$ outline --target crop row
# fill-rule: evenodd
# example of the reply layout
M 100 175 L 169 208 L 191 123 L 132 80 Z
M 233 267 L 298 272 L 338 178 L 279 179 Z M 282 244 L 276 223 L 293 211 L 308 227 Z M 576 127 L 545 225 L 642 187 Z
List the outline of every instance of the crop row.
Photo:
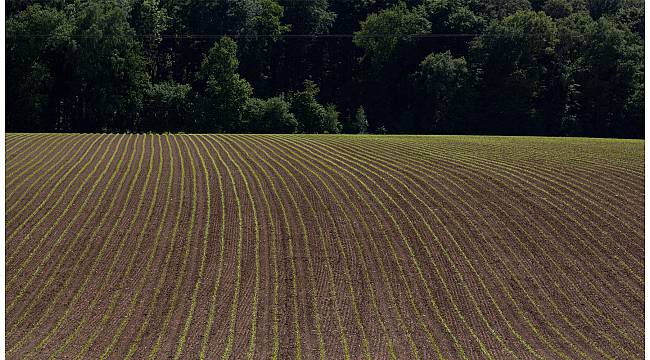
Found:
M 195 354 L 201 358 L 473 358 L 635 358 L 643 355 L 644 252 L 643 147 L 642 142 L 527 138 L 270 135 L 193 135 L 9 134 L 6 138 L 6 357 L 11 358 L 158 358 L 167 354 L 177 359 Z

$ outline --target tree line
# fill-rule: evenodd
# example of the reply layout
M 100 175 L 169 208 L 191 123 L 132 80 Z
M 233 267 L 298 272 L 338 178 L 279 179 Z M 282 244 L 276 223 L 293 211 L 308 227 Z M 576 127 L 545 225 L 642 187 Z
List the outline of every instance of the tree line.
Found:
M 6 127 L 8 131 L 140 132 L 149 131 L 289 133 L 366 133 L 481 134 L 618 137 L 644 137 L 644 0 L 180 0 L 7 0 L 6 6 Z

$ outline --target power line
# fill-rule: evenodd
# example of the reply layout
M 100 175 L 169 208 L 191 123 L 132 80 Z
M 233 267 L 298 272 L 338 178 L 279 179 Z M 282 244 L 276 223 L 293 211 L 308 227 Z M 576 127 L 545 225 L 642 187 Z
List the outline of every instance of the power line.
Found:
M 270 34 L 163 34 L 159 35 L 153 34 L 141 34 L 133 35 L 133 37 L 144 38 L 155 38 L 159 37 L 165 39 L 218 39 L 223 37 L 251 39 L 260 38 L 306 39 L 321 38 L 410 38 L 470 38 L 482 35 L 478 33 L 458 33 L 456 34 L 362 34 L 289 34 L 274 35 Z M 7 34 L 5 38 L 39 38 L 50 37 L 50 34 Z M 108 38 L 125 37 L 127 36 L 105 35 L 100 36 L 92 35 L 69 35 L 73 38 Z
M 121 35 L 81 35 L 77 34 L 69 35 L 72 38 L 127 38 L 132 37 L 145 39 L 150 38 L 175 39 L 205 40 L 218 39 L 225 37 L 237 39 L 253 39 L 262 38 L 285 39 L 341 39 L 364 38 L 375 38 L 379 39 L 386 38 L 409 38 L 418 39 L 441 38 L 474 38 L 479 36 L 495 38 L 496 37 L 504 38 L 509 37 L 530 37 L 547 34 L 543 33 L 529 33 L 513 35 L 509 34 L 485 33 L 423 33 L 421 34 L 281 34 L 277 35 L 269 34 L 135 34 L 127 36 Z M 18 33 L 16 34 L 6 34 L 4 38 L 47 38 L 53 36 L 50 34 L 34 34 Z M 585 34 L 573 34 L 570 36 L 583 38 Z

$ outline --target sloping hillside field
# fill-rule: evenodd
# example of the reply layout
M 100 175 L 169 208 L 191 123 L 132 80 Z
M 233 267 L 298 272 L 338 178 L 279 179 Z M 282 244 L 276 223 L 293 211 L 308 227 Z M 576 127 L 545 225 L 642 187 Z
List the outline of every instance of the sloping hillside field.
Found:
M 10 134 L 6 136 L 5 342 L 7 358 L 197 358 L 424 359 L 441 358 L 464 359 L 639 359 L 644 357 L 644 156 L 643 141 L 531 138 L 374 136 Z

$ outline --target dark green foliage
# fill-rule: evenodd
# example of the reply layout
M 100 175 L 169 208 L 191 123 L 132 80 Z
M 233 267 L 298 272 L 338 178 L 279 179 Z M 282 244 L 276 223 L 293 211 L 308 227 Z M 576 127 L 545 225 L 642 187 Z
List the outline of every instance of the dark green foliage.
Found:
M 390 62 L 395 55 L 404 54 L 408 54 L 408 50 L 415 42 L 414 36 L 425 34 L 430 30 L 431 24 L 424 16 L 423 12 L 408 9 L 404 3 L 399 3 L 398 5 L 375 14 L 369 15 L 367 19 L 361 23 L 361 30 L 354 34 L 354 43 L 364 50 L 364 55 L 363 60 L 368 62 L 376 68 L 380 68 Z
M 620 4 L 620 0 L 586 0 L 587 8 L 592 18 L 598 19 L 605 15 L 614 14 L 618 9 Z
M 335 13 L 328 10 L 328 0 L 311 0 L 307 1 L 301 0 L 280 0 L 280 4 L 286 9 L 286 22 L 290 24 L 293 31 L 299 34 L 324 34 L 328 32 L 332 25 L 336 17 Z
M 431 24 L 431 33 L 461 34 L 468 34 L 479 32 L 485 25 L 486 20 L 482 16 L 477 14 L 478 6 L 474 1 L 450 0 L 424 0 L 421 9 L 427 19 Z
M 192 107 L 190 95 L 191 87 L 186 84 L 177 84 L 170 81 L 157 84 L 153 84 L 145 93 L 144 102 L 144 112 L 137 130 L 144 131 L 162 132 L 169 131 L 182 131 L 192 129 L 192 125 L 187 123 L 191 117 L 188 116 Z
M 143 94 L 149 83 L 150 76 L 146 71 L 146 59 L 143 55 L 141 43 L 136 39 L 134 30 L 128 22 L 129 9 L 119 5 L 118 1 L 85 1 L 74 4 L 76 8 L 72 17 L 76 28 L 73 34 L 74 53 L 71 60 L 74 69 L 73 76 L 75 80 L 73 96 L 62 100 L 65 105 L 80 109 L 70 123 L 70 127 L 86 130 L 124 131 L 132 127 L 133 122 L 137 122 L 142 106 Z
M 17 86 L 16 93 L 8 102 L 8 108 L 22 108 L 31 113 L 16 118 L 8 117 L 8 128 L 31 128 L 30 123 L 39 125 L 34 130 L 121 131 L 133 128 L 142 108 L 142 96 L 149 82 L 149 76 L 145 70 L 146 60 L 141 51 L 141 43 L 136 40 L 134 32 L 128 21 L 128 10 L 112 1 L 80 1 L 61 10 L 37 5 L 29 7 L 8 22 L 8 31 L 10 38 L 7 42 L 8 58 L 7 65 L 13 70 L 15 78 L 9 81 L 10 86 Z
M 551 134 L 557 130 L 564 106 L 562 101 L 565 90 L 561 79 L 561 67 L 555 48 L 559 42 L 557 27 L 551 18 L 541 12 L 521 11 L 497 23 L 493 23 L 472 45 L 471 53 L 475 67 L 481 99 L 478 100 L 479 110 L 483 115 L 484 119 L 480 128 L 482 132 L 502 134 L 525 134 L 532 135 Z
M 6 46 L 6 69 L 7 79 L 6 83 L 7 97 L 7 108 L 6 115 L 7 127 L 15 131 L 50 131 L 55 130 L 55 123 L 46 119 L 48 110 L 54 110 L 55 71 L 63 67 L 60 58 L 70 52 L 72 47 L 68 35 L 71 31 L 71 26 L 64 12 L 51 8 L 34 5 L 6 22 L 7 37 Z M 24 36 L 26 34 L 42 34 L 38 37 Z
M 281 97 L 274 97 L 267 100 L 252 98 L 247 102 L 244 112 L 244 122 L 248 131 L 255 133 L 295 133 L 298 127 L 298 123 L 294 115 L 291 113 L 289 104 Z
M 580 120 L 580 129 L 586 134 L 592 136 L 606 136 L 610 134 L 619 137 L 633 137 L 643 133 L 643 104 L 641 100 L 644 90 L 643 43 L 629 29 L 621 27 L 607 19 L 602 18 L 589 25 L 578 62 L 579 66 L 574 69 L 573 78 L 578 85 L 577 98 L 580 105 L 576 115 Z
M 468 91 L 469 72 L 464 58 L 454 58 L 450 52 L 435 54 L 429 54 L 419 65 L 416 72 L 412 75 L 416 100 L 413 113 L 413 127 L 428 133 L 437 133 L 458 132 L 463 130 L 462 126 L 463 120 L 461 109 Z
M 389 131 L 400 132 L 407 132 L 411 130 L 409 124 L 399 120 L 412 99 L 409 93 L 408 75 L 426 53 L 416 54 L 426 48 L 423 44 L 424 38 L 419 37 L 429 33 L 432 25 L 421 8 L 408 8 L 405 3 L 401 2 L 396 5 L 378 13 L 369 15 L 367 19 L 360 24 L 361 30 L 354 34 L 353 42 L 363 50 L 363 55 L 360 60 L 362 70 L 359 77 L 363 89 L 364 103 L 368 105 L 367 110 L 371 119 L 386 119 L 385 124 Z
M 570 3 L 566 0 L 547 0 L 543 7 L 543 11 L 549 16 L 555 19 L 563 18 L 569 16 L 572 12 L 572 8 Z
M 472 133 L 644 137 L 644 0 L 188 0 L 178 1 L 148 0 L 13 0 L 6 3 L 6 126 L 9 131 L 126 131 L 367 133 Z
M 481 2 L 483 7 L 482 14 L 484 16 L 491 19 L 502 19 L 508 16 L 512 15 L 518 11 L 531 10 L 539 10 L 540 0 L 535 0 L 531 1 L 527 0 L 486 0 Z M 535 6 L 533 9 L 533 2 Z
M 245 130 L 242 121 L 242 112 L 246 103 L 252 94 L 252 89 L 249 83 L 240 77 L 237 71 L 239 63 L 236 56 L 237 46 L 232 39 L 225 37 L 217 41 L 204 58 L 197 74 L 199 81 L 199 106 L 195 118 L 199 130 L 209 132 L 221 131 L 234 132 Z
M 134 0 L 129 21 L 134 30 L 137 37 L 142 43 L 143 52 L 147 55 L 149 69 L 152 74 L 157 74 L 160 66 L 165 66 L 165 63 L 160 64 L 153 60 L 159 55 L 159 50 L 165 30 L 169 27 L 170 19 L 165 8 L 162 7 L 159 0 Z
M 301 131 L 307 133 L 317 133 L 322 132 L 325 128 L 325 121 L 327 114 L 324 106 L 319 103 L 316 98 L 320 91 L 317 85 L 313 81 L 307 80 L 303 83 L 304 89 L 290 95 L 291 109 L 298 120 Z
M 353 130 L 352 128 L 353 133 L 362 134 L 363 134 L 367 133 L 368 129 L 368 121 L 365 112 L 364 108 L 361 106 L 356 110 L 353 126 Z
M 337 134 L 341 132 L 342 127 L 339 121 L 339 113 L 336 108 L 333 104 L 328 104 L 325 108 L 324 116 L 322 120 L 322 124 L 320 132 L 331 134 Z
M 619 8 L 615 15 L 615 21 L 627 27 L 632 31 L 638 34 L 643 38 L 644 36 L 644 0 L 622 0 Z

